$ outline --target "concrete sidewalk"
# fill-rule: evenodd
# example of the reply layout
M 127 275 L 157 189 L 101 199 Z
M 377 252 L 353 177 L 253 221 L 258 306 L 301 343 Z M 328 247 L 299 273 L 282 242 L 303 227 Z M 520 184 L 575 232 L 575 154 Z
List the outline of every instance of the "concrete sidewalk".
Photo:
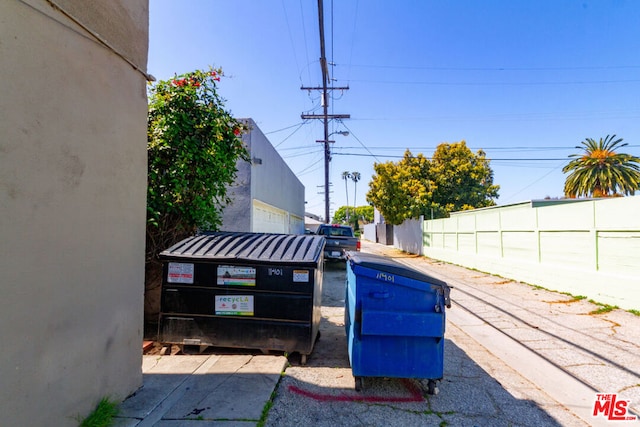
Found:
M 122 403 L 116 426 L 121 427 L 173 427 L 195 425 L 199 427 L 215 426 L 238 427 L 255 426 L 262 416 L 262 412 L 287 364 L 285 356 L 240 354 L 213 354 L 211 355 L 193 355 L 143 356 L 143 387 L 135 394 Z

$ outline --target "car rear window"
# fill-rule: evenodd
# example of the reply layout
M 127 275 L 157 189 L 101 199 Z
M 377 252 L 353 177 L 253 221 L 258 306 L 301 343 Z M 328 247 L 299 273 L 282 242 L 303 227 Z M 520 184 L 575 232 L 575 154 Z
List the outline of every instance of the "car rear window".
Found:
M 350 228 L 342 227 L 324 227 L 319 230 L 319 234 L 323 235 L 334 236 L 342 236 L 353 237 L 352 232 Z

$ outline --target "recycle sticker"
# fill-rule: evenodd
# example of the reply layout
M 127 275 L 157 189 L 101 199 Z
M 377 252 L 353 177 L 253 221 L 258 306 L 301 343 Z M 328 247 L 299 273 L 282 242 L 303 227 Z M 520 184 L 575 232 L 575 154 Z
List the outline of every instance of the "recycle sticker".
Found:
M 215 315 L 254 316 L 254 297 L 250 295 L 215 295 Z

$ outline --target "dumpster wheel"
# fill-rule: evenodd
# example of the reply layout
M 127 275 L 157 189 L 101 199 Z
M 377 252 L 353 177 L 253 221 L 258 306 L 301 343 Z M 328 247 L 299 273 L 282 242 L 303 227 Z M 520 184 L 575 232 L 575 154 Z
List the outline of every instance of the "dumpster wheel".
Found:
M 427 394 L 431 395 L 435 395 L 439 392 L 436 381 L 434 380 L 429 380 L 427 386 Z
M 363 390 L 364 388 L 364 378 L 360 376 L 356 376 L 355 379 L 355 390 L 359 392 Z

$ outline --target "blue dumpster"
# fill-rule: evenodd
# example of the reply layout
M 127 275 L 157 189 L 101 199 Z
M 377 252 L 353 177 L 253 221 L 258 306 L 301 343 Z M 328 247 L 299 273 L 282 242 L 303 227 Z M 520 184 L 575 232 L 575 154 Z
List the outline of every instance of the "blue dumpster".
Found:
M 428 379 L 428 393 L 435 394 L 437 381 L 442 379 L 445 323 L 445 307 L 450 307 L 449 286 L 444 282 L 385 257 L 359 252 L 349 252 L 347 262 L 347 282 L 345 302 L 345 325 L 350 363 L 358 392 L 363 388 L 364 377 L 392 377 Z

